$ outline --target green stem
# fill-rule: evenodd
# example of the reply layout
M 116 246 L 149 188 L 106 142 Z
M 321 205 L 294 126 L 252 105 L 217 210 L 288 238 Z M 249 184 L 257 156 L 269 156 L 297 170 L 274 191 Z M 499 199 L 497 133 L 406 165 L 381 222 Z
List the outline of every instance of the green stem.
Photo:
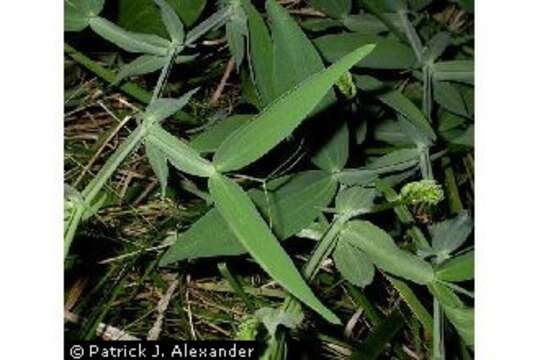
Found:
M 147 127 L 142 122 L 121 144 L 111 156 L 107 160 L 96 176 L 88 184 L 81 193 L 84 205 L 88 206 L 92 203 L 103 187 L 120 165 L 142 142 L 148 131 Z M 72 221 L 69 226 L 69 231 L 65 234 L 64 241 L 65 245 L 64 254 L 64 258 L 69 253 L 69 249 L 74 237 L 83 213 L 77 214 L 80 211 L 84 211 L 84 207 L 81 205 L 82 210 L 77 209 Z M 162 69 L 158 83 L 155 88 L 151 101 L 155 100 L 165 84 L 170 65 L 176 55 L 176 51 L 172 51 L 168 58 L 168 61 L 164 68 Z
M 420 163 L 420 167 L 423 179 L 426 180 L 432 180 L 433 178 L 432 164 L 431 161 L 428 147 L 422 147 L 421 149 L 419 163 Z
M 431 122 L 432 104 L 431 71 L 431 67 L 425 64 L 422 45 L 419 37 L 416 31 L 410 22 L 405 11 L 403 10 L 398 12 L 404 26 L 406 34 L 416 56 L 418 63 L 422 65 L 423 85 L 423 112 L 429 122 Z M 444 345 L 444 335 L 443 330 L 444 324 L 444 320 L 441 307 L 437 299 L 434 299 L 433 306 L 433 339 L 432 360 L 444 360 L 445 356 Z M 421 148 L 420 163 L 422 177 L 427 180 L 433 179 L 433 172 L 429 152 L 429 148 L 426 146 Z M 417 227 L 411 234 L 420 233 L 420 231 Z
M 444 318 L 442 306 L 436 297 L 434 295 L 433 304 L 433 331 L 432 354 L 432 360 L 445 360 L 444 335 Z M 441 262 L 434 258 L 433 262 L 438 266 Z
M 120 165 L 131 152 L 140 144 L 146 133 L 145 127 L 141 124 L 133 131 L 107 160 L 99 172 L 85 188 L 81 193 L 85 204 L 91 204 L 94 199 L 101 190 L 105 184 Z
M 441 306 L 436 298 L 434 298 L 433 307 L 433 339 L 432 360 L 443 360 L 445 357 L 444 346 L 444 342 L 442 341 L 444 334 L 442 312 Z
M 418 64 L 422 67 L 423 83 L 423 110 L 426 117 L 431 124 L 432 100 L 432 78 L 431 67 L 424 55 L 424 51 L 422 43 L 419 36 L 411 22 L 409 20 L 405 9 L 398 11 L 398 14 L 404 27 L 407 38 L 415 54 Z
M 275 337 L 269 339 L 268 343 L 268 347 L 265 352 L 261 357 L 261 360 L 283 360 L 287 359 L 287 351 L 286 334 L 284 331 L 278 330 Z
M 145 134 L 145 130 L 143 125 L 139 125 L 118 148 L 112 156 L 108 158 L 105 164 L 99 172 L 85 188 L 81 193 L 83 198 L 82 205 L 77 205 L 69 223 L 68 228 L 64 235 L 64 258 L 68 253 L 85 209 L 90 205 L 101 190 L 108 179 L 109 179 L 120 164 L 140 143 Z
M 432 121 L 431 115 L 432 113 L 432 74 L 430 66 L 427 65 L 422 67 L 423 77 L 423 110 L 425 115 L 427 119 L 431 124 Z
M 160 95 L 164 88 L 168 76 L 170 72 L 170 68 L 174 59 L 175 58 L 177 53 L 177 49 L 171 51 L 167 58 L 167 60 L 166 64 L 163 68 L 158 79 L 158 81 L 155 88 L 154 89 L 150 103 L 154 102 L 155 100 L 159 98 Z

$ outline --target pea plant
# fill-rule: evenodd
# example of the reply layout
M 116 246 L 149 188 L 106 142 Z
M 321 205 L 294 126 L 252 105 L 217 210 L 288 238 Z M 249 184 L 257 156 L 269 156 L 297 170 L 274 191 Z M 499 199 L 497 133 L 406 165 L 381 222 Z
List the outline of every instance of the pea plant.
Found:
M 219 263 L 220 272 L 250 311 L 238 323 L 235 338 L 260 341 L 262 359 L 296 358 L 293 342 L 304 337 L 340 344 L 342 358 L 374 359 L 379 358 L 472 358 L 474 354 L 474 250 L 471 237 L 473 227 L 472 174 L 474 84 L 472 18 L 470 1 L 434 2 L 427 0 L 358 1 L 344 0 L 278 1 L 223 0 L 212 4 L 205 1 L 133 1 L 143 14 L 157 14 L 160 22 L 137 32 L 127 16 L 118 24 L 107 19 L 111 13 L 105 0 L 65 0 L 65 30 L 71 35 L 88 33 L 103 39 L 131 61 L 107 69 L 66 43 L 66 56 L 139 104 L 136 127 L 120 142 L 95 174 L 81 187 L 78 182 L 65 185 L 64 256 L 68 259 L 77 243 L 87 240 L 80 236 L 81 224 L 91 224 L 107 206 L 107 187 L 116 171 L 135 153 L 142 152 L 160 186 L 155 190 L 161 201 L 176 201 L 171 188 L 189 192 L 206 210 L 185 228 L 167 225 L 155 255 L 156 271 L 181 272 L 183 264 L 204 261 Z M 228 108 L 226 116 L 208 117 L 180 137 L 166 125 L 198 116 L 188 111 L 195 103 L 204 101 L 206 83 L 174 85 L 173 72 L 183 72 L 205 55 L 194 51 L 210 40 L 225 44 L 229 59 L 228 80 L 239 78 L 239 104 Z M 226 266 L 240 261 L 255 263 L 285 295 L 280 302 L 268 302 L 246 292 L 246 282 Z M 333 335 L 304 335 L 317 321 Z M 361 335 L 351 337 L 351 331 L 362 316 L 368 326 Z M 150 92 L 136 83 L 139 78 L 153 79 L 155 85 Z M 195 18 L 186 17 L 194 9 L 200 10 Z M 177 174 L 188 181 L 178 185 Z M 333 281 L 324 285 L 321 280 L 330 276 Z M 353 314 L 346 310 L 353 298 Z

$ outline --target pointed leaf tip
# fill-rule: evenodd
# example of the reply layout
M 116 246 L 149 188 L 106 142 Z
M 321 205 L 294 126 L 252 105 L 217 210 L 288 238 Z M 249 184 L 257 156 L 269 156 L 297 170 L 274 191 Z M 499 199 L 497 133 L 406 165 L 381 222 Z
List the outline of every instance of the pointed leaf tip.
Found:
M 306 283 L 289 256 L 281 246 L 257 210 L 250 198 L 237 183 L 216 172 L 209 180 L 209 189 L 218 210 L 227 223 L 230 229 L 250 254 L 264 270 L 293 295 L 316 311 L 328 321 L 335 324 L 339 324 L 340 320 L 333 312 L 321 303 L 311 289 Z
M 291 134 L 294 130 L 318 104 L 343 74 L 374 50 L 375 45 L 369 44 L 359 48 L 345 56 L 337 62 L 326 69 L 311 76 L 294 88 L 273 102 L 249 124 L 230 135 L 218 149 L 213 160 L 214 164 L 219 171 L 226 172 L 240 169 L 256 161 Z

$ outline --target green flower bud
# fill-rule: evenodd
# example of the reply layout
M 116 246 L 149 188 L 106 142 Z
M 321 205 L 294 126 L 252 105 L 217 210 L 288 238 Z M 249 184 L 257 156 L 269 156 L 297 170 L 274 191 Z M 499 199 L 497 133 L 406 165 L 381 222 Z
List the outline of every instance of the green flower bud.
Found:
M 401 189 L 400 196 L 402 202 L 413 205 L 420 204 L 436 205 L 444 199 L 444 193 L 442 187 L 434 180 L 422 180 L 420 181 L 412 182 L 407 184 Z
M 357 93 L 357 89 L 355 85 L 353 80 L 352 75 L 348 70 L 344 75 L 342 75 L 336 84 L 339 90 L 347 99 L 351 99 L 355 97 Z

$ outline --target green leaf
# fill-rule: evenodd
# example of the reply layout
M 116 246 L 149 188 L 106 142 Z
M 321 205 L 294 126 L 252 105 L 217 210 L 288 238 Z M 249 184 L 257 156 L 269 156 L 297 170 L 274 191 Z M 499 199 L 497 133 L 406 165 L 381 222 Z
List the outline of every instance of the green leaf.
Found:
M 233 233 L 228 227 L 224 219 L 214 207 L 200 218 L 185 232 L 178 234 L 176 233 L 169 236 L 163 242 L 172 244 L 160 260 L 160 266 L 165 266 L 182 260 L 222 256 L 234 256 L 246 253 L 245 249 Z
M 458 148 L 463 146 L 474 147 L 474 124 L 469 123 L 466 118 L 454 114 L 445 110 L 442 110 L 439 119 L 438 133 L 439 131 L 441 138 L 453 145 L 457 145 Z
M 248 31 L 238 24 L 230 22 L 227 22 L 226 27 L 226 36 L 230 51 L 234 58 L 237 69 L 239 68 L 243 61 L 245 54 L 245 40 Z
M 429 135 L 427 135 L 425 131 L 422 130 L 416 126 L 406 117 L 400 114 L 397 114 L 397 123 L 402 133 L 409 139 L 411 143 L 415 144 L 418 148 L 422 148 L 426 149 L 432 146 L 433 142 Z
M 159 56 L 165 56 L 168 52 L 168 47 L 163 47 L 158 45 L 161 41 L 159 37 L 148 35 L 133 33 L 125 30 L 111 22 L 101 17 L 92 17 L 89 22 L 90 26 L 94 32 L 128 52 L 152 54 Z
M 366 168 L 369 170 L 373 170 L 378 172 L 379 174 L 397 171 L 401 171 L 417 165 L 419 160 L 420 153 L 417 148 L 412 148 L 410 149 L 401 149 L 393 151 L 383 156 L 378 158 L 370 163 Z
M 170 51 L 172 47 L 172 45 L 171 41 L 161 37 L 153 34 L 137 33 L 131 33 L 131 35 L 139 41 L 147 42 L 155 46 L 163 48 L 167 48 L 169 52 Z
M 467 346 L 474 346 L 474 309 L 472 308 L 466 307 L 456 294 L 451 289 L 437 283 L 431 283 L 429 289 L 439 302 L 446 316 L 450 322 L 456 329 L 460 336 L 464 341 Z
M 147 141 L 156 146 L 159 150 L 163 152 L 172 165 L 179 170 L 195 176 L 206 177 L 210 177 L 215 173 L 215 169 L 209 161 L 201 157 L 198 152 L 194 150 L 183 141 L 172 135 L 158 125 L 154 125 L 149 131 L 147 137 Z
M 234 58 L 237 69 L 241 66 L 245 55 L 245 40 L 248 35 L 247 16 L 242 6 L 240 1 L 234 1 L 230 3 L 231 10 L 231 14 L 226 24 L 226 35 L 227 41 L 230 51 Z
M 440 116 L 438 130 L 440 132 L 446 132 L 460 128 L 464 127 L 467 122 L 465 118 L 456 115 L 447 111 L 442 111 Z
M 368 76 L 353 76 L 358 87 L 362 90 L 375 93 L 375 96 L 382 102 L 406 118 L 410 122 L 430 140 L 435 140 L 436 136 L 430 124 L 422 112 L 416 105 L 399 91 L 391 89 L 384 91 L 384 84 L 375 78 Z
M 155 34 L 163 37 L 167 35 L 167 33 L 160 16 L 160 12 L 156 7 L 153 0 L 118 0 L 118 25 L 126 29 L 131 31 Z
M 433 84 L 434 100 L 438 103 L 444 108 L 453 113 L 466 117 L 470 117 L 470 114 L 468 110 L 464 99 L 461 94 L 455 86 L 448 82 L 434 81 Z
M 341 237 L 340 241 L 346 241 L 364 251 L 372 262 L 378 267 L 387 272 L 420 284 L 430 284 L 434 279 L 434 273 L 431 265 L 420 258 L 412 254 L 398 248 L 391 237 L 384 231 L 371 223 L 366 221 L 353 220 L 349 222 L 341 233 Z
M 373 185 L 378 178 L 378 174 L 375 170 L 359 169 L 346 169 L 342 171 L 337 175 L 338 181 L 342 184 L 350 186 L 368 186 Z
M 261 102 L 260 95 L 253 78 L 249 72 L 250 67 L 251 69 L 251 64 L 249 64 L 248 68 L 244 67 L 245 68 L 238 69 L 240 79 L 241 93 L 243 100 L 242 102 L 253 105 L 255 107 L 259 110 L 264 107 Z M 248 54 L 248 62 L 249 60 L 249 51 Z
M 301 27 L 309 32 L 318 32 L 327 31 L 333 28 L 337 28 L 342 27 L 342 22 L 339 20 L 328 18 L 312 18 L 304 20 L 300 23 Z
M 128 77 L 147 74 L 154 72 L 164 67 L 168 62 L 168 58 L 166 57 L 151 55 L 142 55 L 137 58 L 131 62 L 121 67 L 119 71 L 115 80 L 115 84 L 119 83 L 119 82 Z
M 443 306 L 443 310 L 445 314 L 448 319 L 456 329 L 459 334 L 464 341 L 467 346 L 474 346 L 474 308 L 459 308 L 449 307 Z
M 374 35 L 366 35 L 354 33 L 344 33 L 342 34 L 332 34 L 319 37 L 314 40 L 315 45 L 327 61 L 333 62 L 355 49 L 366 44 L 374 44 L 377 46 L 370 55 L 366 57 L 356 64 L 357 67 L 365 68 L 384 69 L 408 69 L 413 67 L 416 63 L 416 59 L 412 50 L 407 46 L 393 39 Z
M 190 27 L 195 24 L 200 17 L 204 10 L 207 4 L 207 0 L 179 0 L 175 1 L 171 1 L 171 2 L 180 18 L 185 25 L 185 26 Z
M 417 318 L 420 322 L 424 328 L 425 332 L 430 336 L 432 335 L 433 323 L 433 319 L 422 303 L 418 298 L 412 289 L 404 282 L 394 277 L 386 275 L 386 277 L 398 292 L 401 297 Z
M 193 137 L 190 142 L 190 146 L 195 150 L 201 153 L 214 153 L 227 137 L 240 128 L 244 126 L 253 119 L 254 115 L 232 115 L 207 129 L 203 132 Z
M 316 311 L 328 321 L 335 324 L 340 324 L 340 319 L 320 302 L 306 283 L 292 261 L 272 233 L 247 194 L 243 191 L 241 187 L 229 179 L 216 172 L 209 180 L 209 189 L 218 210 L 226 221 L 229 227 L 249 253 L 268 274 L 294 296 Z
M 155 100 L 151 103 L 147 107 L 143 116 L 146 122 L 153 124 L 160 122 L 165 119 L 173 115 L 179 111 L 189 102 L 191 98 L 198 90 L 198 87 L 189 91 L 177 99 L 173 98 L 160 98 Z
M 159 181 L 160 182 L 162 195 L 164 195 L 166 191 L 168 179 L 169 170 L 166 156 L 156 145 L 151 143 L 150 141 L 145 141 L 145 151 L 151 166 Z
M 336 267 L 343 277 L 352 284 L 360 287 L 364 287 L 370 284 L 373 280 L 375 272 L 375 268 L 367 256 L 360 250 L 349 243 L 344 241 L 338 241 L 335 249 L 333 255 L 334 262 Z
M 455 60 L 451 61 L 438 62 L 432 65 L 433 77 L 434 80 L 443 81 L 452 81 L 461 82 L 469 84 L 474 84 L 474 62 L 471 60 Z
M 329 224 L 326 222 L 321 222 L 319 217 L 319 219 L 309 225 L 296 234 L 297 237 L 309 239 L 319 241 L 329 229 Z
M 273 55 L 274 62 L 273 67 L 274 95 L 274 99 L 295 87 L 309 77 L 321 71 L 325 68 L 322 60 L 315 47 L 296 22 L 282 6 L 278 5 L 276 1 L 272 0 L 268 0 L 266 3 L 267 12 L 271 22 L 272 36 L 274 44 Z M 331 89 L 329 94 L 324 97 L 317 106 L 317 112 L 326 107 L 336 99 Z
M 451 289 L 443 285 L 438 282 L 434 282 L 430 284 L 429 283 L 428 288 L 433 295 L 439 302 L 443 307 L 448 307 L 461 308 L 465 307 L 464 303 L 461 300 Z
M 169 3 L 164 0 L 154 0 L 159 7 L 161 11 L 161 17 L 164 24 L 171 39 L 178 44 L 182 44 L 184 40 L 185 34 L 184 30 L 184 26 L 178 16 L 175 12 L 173 8 Z
M 475 93 L 474 86 L 457 83 L 454 83 L 454 86 L 457 88 L 461 95 L 465 103 L 465 105 L 469 114 L 469 117 L 474 117 L 474 107 Z
M 240 169 L 252 163 L 258 159 L 289 135 L 317 105 L 343 73 L 374 49 L 372 45 L 366 45 L 348 55 L 327 69 L 312 76 L 271 104 L 249 124 L 227 138 L 217 151 L 214 157 L 214 165 L 221 171 L 231 171 Z
M 81 31 L 87 27 L 91 18 L 97 16 L 103 9 L 105 0 L 64 0 L 64 30 L 76 32 Z
M 319 146 L 320 147 L 311 159 L 312 163 L 318 167 L 331 173 L 335 173 L 341 171 L 346 164 L 349 156 L 349 134 L 347 122 L 343 121 L 339 127 L 329 136 L 327 135 L 327 141 Z
M 256 85 L 259 97 L 259 101 L 263 108 L 275 98 L 275 93 L 273 79 L 273 45 L 267 28 L 262 17 L 249 0 L 243 0 L 242 4 L 246 13 L 248 21 L 249 37 L 249 56 L 251 75 Z
M 230 16 L 230 6 L 222 7 L 192 29 L 187 33 L 185 43 L 186 46 L 195 44 L 193 43 L 210 31 L 218 28 L 226 23 Z
M 311 224 L 320 213 L 320 209 L 326 207 L 332 199 L 335 193 L 337 185 L 330 175 L 320 171 L 309 171 L 277 179 L 267 184 L 267 192 L 255 189 L 248 192 L 267 222 L 272 222 L 272 232 L 281 240 L 289 238 Z M 229 228 L 224 220 L 215 208 L 209 211 L 180 236 L 173 235 L 167 240 L 175 242 L 161 259 L 161 266 L 177 261 L 202 257 L 238 255 L 247 252 Z
M 343 20 L 343 25 L 349 30 L 358 34 L 370 35 L 374 35 L 389 31 L 388 30 L 388 27 L 376 17 L 370 14 L 355 14 L 353 15 L 347 15 Z M 395 26 L 399 27 L 401 23 L 396 15 L 392 14 L 385 14 L 385 17 L 394 23 Z
M 272 227 L 273 232 L 281 239 L 285 239 L 297 233 L 310 224 L 320 213 L 322 208 L 326 207 L 330 202 L 335 194 L 337 185 L 331 175 L 321 171 L 306 171 L 293 176 L 281 179 L 277 179 L 267 184 L 266 191 L 257 189 L 250 193 L 253 200 Z
M 340 19 L 344 17 L 351 12 L 352 4 L 351 0 L 309 0 L 309 3 L 316 9 L 321 11 L 330 16 L 334 18 Z
M 472 148 L 474 147 L 474 127 L 473 125 L 469 125 L 465 130 L 464 132 L 453 138 L 450 141 L 451 144 L 465 146 Z
M 474 250 L 466 252 L 465 254 L 450 259 L 443 263 L 435 272 L 436 278 L 445 281 L 458 282 L 472 280 L 474 277 Z
M 423 57 L 424 48 L 421 40 L 415 27 L 410 20 L 409 17 L 406 4 L 401 0 L 395 0 L 391 1 L 398 5 L 395 10 L 399 16 L 401 20 L 404 32 L 410 45 L 414 52 L 418 63 L 424 65 L 426 60 Z
M 153 34 L 158 35 L 163 37 L 167 36 L 167 31 L 163 23 L 159 10 L 155 5 L 153 0 L 118 0 L 118 24 L 128 30 L 133 31 Z M 166 0 L 184 25 L 189 28 L 198 20 L 207 3 L 207 0 Z
M 434 254 L 442 258 L 448 258 L 450 254 L 461 246 L 467 239 L 472 232 L 473 222 L 467 211 L 464 211 L 454 218 L 437 223 L 435 223 L 429 228 L 432 238 L 432 246 Z
M 375 125 L 374 132 L 374 136 L 375 140 L 385 142 L 393 145 L 400 146 L 409 146 L 414 145 L 410 137 L 403 133 L 402 129 L 397 121 L 393 119 L 385 119 L 376 123 Z
M 341 191 L 340 191 L 336 197 L 336 208 L 339 213 L 346 214 L 355 214 L 368 212 L 370 208 L 374 205 L 374 200 L 377 195 L 377 191 L 373 189 L 370 189 L 358 186 L 354 186 Z
M 273 65 L 274 75 L 274 96 L 279 95 L 293 88 L 309 77 L 323 70 L 324 64 L 317 50 L 295 21 L 284 8 L 272 0 L 267 2 L 267 9 L 272 25 L 272 34 L 274 41 Z M 342 169 L 348 157 L 348 129 L 345 124 L 338 126 L 332 123 L 330 131 L 334 135 L 327 138 L 312 158 L 312 162 L 317 166 L 328 171 L 338 171 Z M 336 101 L 335 93 L 331 90 L 317 106 L 313 112 L 318 113 Z
M 429 41 L 423 54 L 423 58 L 425 62 L 433 62 L 443 54 L 443 53 L 450 44 L 450 40 L 451 40 L 449 32 L 439 32 Z

